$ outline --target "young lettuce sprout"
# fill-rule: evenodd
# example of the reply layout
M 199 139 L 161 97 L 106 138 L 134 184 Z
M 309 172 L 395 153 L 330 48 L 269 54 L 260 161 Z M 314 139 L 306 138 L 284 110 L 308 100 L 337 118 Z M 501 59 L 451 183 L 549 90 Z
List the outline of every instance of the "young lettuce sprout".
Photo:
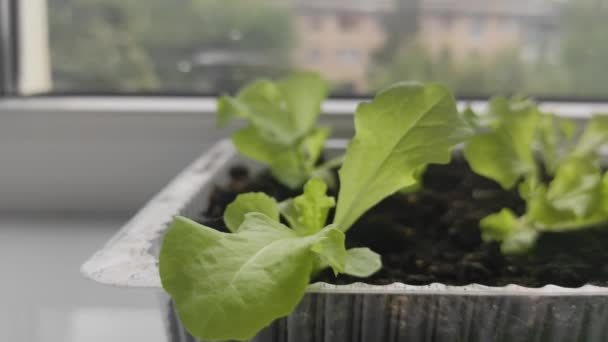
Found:
M 218 123 L 221 128 L 234 118 L 247 120 L 248 126 L 235 132 L 232 138 L 233 143 L 240 153 L 267 166 L 273 175 L 279 182 L 292 189 L 298 188 L 313 175 L 318 160 L 321 155 L 325 142 L 330 132 L 328 128 L 316 126 L 321 110 L 321 105 L 328 93 L 328 85 L 315 73 L 298 73 L 276 82 L 265 80 L 258 80 L 243 88 L 235 97 L 223 96 L 218 100 Z
M 446 88 L 436 85 L 398 84 L 379 93 L 371 102 L 359 104 L 355 116 L 356 135 L 348 146 L 339 174 L 340 186 L 337 202 L 326 194 L 327 186 L 320 179 L 311 179 L 305 185 L 303 194 L 280 205 L 273 199 L 262 193 L 241 194 L 225 211 L 224 220 L 231 232 L 223 233 L 181 217 L 176 218 L 164 238 L 160 254 L 159 267 L 163 286 L 172 298 L 183 324 L 194 337 L 207 340 L 249 339 L 275 319 L 289 314 L 301 300 L 313 275 L 329 266 L 336 274 L 342 273 L 363 277 L 371 275 L 381 267 L 380 256 L 367 248 L 346 249 L 344 234 L 360 216 L 383 199 L 399 190 L 415 184 L 418 170 L 431 163 L 448 163 L 452 148 L 469 136 L 469 128 L 457 111 L 453 96 Z M 327 223 L 328 212 L 336 205 L 333 222 Z M 280 222 L 280 216 L 284 217 L 289 227 Z
M 473 170 L 477 173 L 494 180 L 507 190 L 519 184 L 519 193 L 526 202 L 526 213 L 520 217 L 506 208 L 481 220 L 482 238 L 487 241 L 500 241 L 502 253 L 511 254 L 525 253 L 534 247 L 540 233 L 549 231 L 553 232 L 584 229 L 608 221 L 608 177 L 601 172 L 598 148 L 608 141 L 608 116 L 595 116 L 589 123 L 579 139 L 575 139 L 576 127 L 574 122 L 549 114 L 541 113 L 533 102 L 524 100 L 507 101 L 503 98 L 495 98 L 490 103 L 488 131 L 479 133 L 470 140 L 464 150 L 464 155 Z M 535 148 L 540 154 L 540 163 L 536 157 Z

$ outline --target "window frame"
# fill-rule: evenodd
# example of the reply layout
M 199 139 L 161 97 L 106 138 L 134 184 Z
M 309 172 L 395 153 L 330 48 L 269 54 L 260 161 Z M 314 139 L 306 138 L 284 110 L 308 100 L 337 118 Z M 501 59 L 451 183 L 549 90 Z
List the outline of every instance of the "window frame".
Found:
M 102 215 L 132 213 L 197 155 L 209 148 L 213 142 L 230 135 L 230 130 L 215 130 L 216 112 L 216 97 L 199 94 L 118 94 L 98 93 L 94 94 L 52 93 L 45 95 L 31 95 L 21 92 L 18 73 L 26 67 L 18 49 L 24 49 L 19 40 L 24 38 L 23 28 L 18 21 L 18 10 L 24 11 L 24 0 L 0 0 L 0 57 L 11 56 L 0 63 L 0 154 L 3 158 L 4 168 L 0 176 L 0 205 L 6 212 L 47 214 L 56 212 Z M 353 114 L 359 102 L 369 100 L 369 96 L 334 96 L 323 104 L 322 124 L 333 127 L 333 137 L 346 138 L 353 135 Z M 562 99 L 562 102 L 543 102 L 543 108 L 565 116 L 585 120 L 591 113 L 602 112 L 608 113 L 608 102 Z M 471 104 L 474 109 L 481 110 L 487 105 L 485 98 L 468 98 L 462 97 L 459 106 Z M 140 177 L 140 171 L 145 173 L 145 177 Z
M 17 5 L 19 0 L 0 0 L 0 97 L 7 96 L 14 96 L 18 95 L 18 89 L 17 85 L 19 65 L 19 49 L 18 44 L 20 35 L 18 28 L 18 10 Z
M 0 101 L 5 97 L 17 97 L 35 99 L 40 98 L 63 97 L 71 98 L 80 97 L 89 99 L 96 98 L 139 98 L 143 97 L 152 98 L 214 98 L 222 94 L 217 93 L 179 92 L 167 90 L 148 92 L 115 92 L 111 91 L 89 92 L 70 91 L 66 92 L 52 90 L 52 78 L 49 84 L 43 80 L 40 87 L 35 80 L 33 90 L 29 83 L 32 72 L 25 72 L 33 65 L 42 64 L 25 57 L 31 54 L 32 47 L 24 43 L 24 37 L 33 33 L 26 30 L 23 21 L 26 12 L 30 14 L 30 9 L 36 15 L 47 15 L 48 0 L 0 0 Z M 602 109 L 591 111 L 595 113 L 608 113 L 604 109 L 604 104 L 608 104 L 608 96 L 604 97 L 591 96 L 587 97 L 551 96 L 538 96 L 530 95 L 539 102 L 575 104 L 582 104 L 584 108 L 596 108 L 598 103 Z M 337 93 L 330 96 L 330 100 L 362 100 L 370 98 L 372 94 L 351 94 Z M 455 93 L 456 98 L 461 101 L 486 101 L 491 94 L 484 94 L 476 95 Z M 46 35 L 45 45 L 38 46 L 34 44 L 34 48 L 48 48 L 48 32 L 36 32 L 31 36 L 37 40 Z M 50 64 L 41 70 L 46 74 L 51 75 Z M 469 25 L 469 30 L 476 19 L 474 14 Z M 319 19 L 327 19 L 322 15 L 313 15 Z M 485 20 L 481 19 L 481 26 L 486 25 Z M 580 109 L 582 106 L 573 106 Z M 48 63 L 48 59 L 42 60 Z M 507 96 L 513 94 L 501 94 Z M 359 21 L 357 16 L 355 21 Z

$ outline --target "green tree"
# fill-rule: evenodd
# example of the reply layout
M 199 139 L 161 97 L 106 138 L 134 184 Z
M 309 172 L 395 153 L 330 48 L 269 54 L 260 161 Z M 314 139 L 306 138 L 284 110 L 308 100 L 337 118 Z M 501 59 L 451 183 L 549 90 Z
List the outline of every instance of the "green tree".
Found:
M 435 57 L 420 43 L 415 41 L 404 46 L 394 55 L 392 60 L 378 67 L 372 77 L 372 84 L 374 88 L 381 88 L 387 85 L 404 79 L 423 82 L 438 82 L 454 88 L 458 94 L 479 94 L 480 90 L 486 88 L 486 68 L 481 59 L 474 56 L 466 63 L 458 64 L 453 61 L 450 50 L 445 49 Z
M 420 11 L 420 0 L 394 0 L 395 9 L 382 16 L 381 22 L 387 35 L 385 45 L 377 51 L 374 56 L 374 60 L 377 64 L 381 65 L 390 61 L 394 58 L 404 46 L 412 44 L 418 29 L 418 18 Z
M 168 91 L 213 92 L 231 90 L 254 78 L 282 73 L 289 67 L 289 53 L 294 41 L 293 26 L 289 8 L 262 0 L 239 1 L 227 0 L 51 0 L 49 6 L 52 64 L 56 90 L 73 91 Z
M 605 97 L 608 93 L 608 0 L 572 0 L 564 3 L 561 13 L 560 24 L 561 43 L 562 49 L 561 61 L 567 75 L 568 85 L 568 93 L 573 96 L 601 96 Z
M 563 72 L 559 72 L 558 67 L 542 61 L 534 63 L 527 63 L 521 59 L 519 50 L 512 48 L 506 48 L 500 51 L 492 58 L 482 59 L 481 56 L 472 55 L 464 62 L 456 63 L 451 56 L 450 51 L 446 49 L 434 57 L 421 43 L 414 42 L 402 47 L 389 62 L 378 66 L 370 76 L 370 81 L 373 88 L 380 88 L 397 81 L 405 79 L 426 82 L 438 82 L 452 87 L 459 96 L 473 96 L 499 94 L 506 95 L 522 94 L 545 95 L 563 94 L 565 82 L 563 76 Z
M 210 92 L 234 90 L 254 78 L 278 76 L 289 68 L 289 55 L 295 36 L 290 8 L 263 0 L 240 1 L 236 0 L 148 0 L 144 10 L 149 21 L 140 34 L 142 44 L 150 54 L 160 78 L 163 80 L 163 88 L 180 91 L 193 91 Z
M 420 43 L 414 42 L 404 45 L 398 50 L 396 50 L 392 58 L 383 64 L 377 66 L 371 76 L 372 86 L 375 88 L 380 88 L 403 79 L 421 81 L 444 81 L 453 77 L 447 75 L 453 74 L 453 67 L 449 51 L 442 52 L 442 61 L 434 60 L 431 54 Z
M 51 1 L 49 8 L 51 58 L 53 70 L 54 87 L 56 91 L 121 91 L 152 90 L 158 88 L 159 80 L 156 76 L 151 60 L 136 38 L 137 26 L 142 24 L 141 18 L 123 2 L 119 0 L 69 0 L 69 1 Z

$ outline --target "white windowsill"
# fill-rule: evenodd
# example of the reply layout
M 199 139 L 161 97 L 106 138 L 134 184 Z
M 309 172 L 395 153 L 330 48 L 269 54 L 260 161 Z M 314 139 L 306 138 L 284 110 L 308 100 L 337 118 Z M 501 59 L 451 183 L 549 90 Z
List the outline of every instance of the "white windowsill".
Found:
M 15 112 L 46 113 L 51 112 L 76 113 L 126 113 L 173 114 L 178 113 L 185 114 L 189 113 L 194 114 L 215 114 L 216 102 L 214 97 L 145 96 L 144 96 L 53 96 L 49 97 L 29 97 L 0 99 L 0 115 Z M 545 111 L 557 113 L 562 116 L 581 119 L 586 118 L 595 113 L 608 113 L 608 102 L 543 102 L 540 107 Z M 330 99 L 323 104 L 323 112 L 327 114 L 349 115 L 354 112 L 358 103 L 367 100 L 363 99 Z M 458 106 L 462 108 L 469 103 L 476 111 L 482 112 L 486 106 L 486 101 L 459 101 Z
M 56 212 L 130 215 L 150 198 L 176 174 L 216 141 L 229 136 L 232 129 L 217 129 L 214 98 L 169 97 L 27 97 L 23 98 L 0 99 L 0 160 L 2 167 L 0 174 L 0 212 Z M 353 121 L 351 116 L 360 100 L 330 100 L 325 103 L 322 124 L 333 127 L 332 138 L 350 138 L 353 133 Z M 588 118 L 590 113 L 608 113 L 608 103 L 545 103 L 542 107 L 568 117 L 583 119 Z M 473 102 L 474 109 L 481 110 L 485 102 Z

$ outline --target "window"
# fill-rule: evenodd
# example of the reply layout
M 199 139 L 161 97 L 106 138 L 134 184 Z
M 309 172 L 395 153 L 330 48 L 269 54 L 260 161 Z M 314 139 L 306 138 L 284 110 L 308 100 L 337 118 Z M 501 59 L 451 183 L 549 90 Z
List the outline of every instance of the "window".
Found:
M 440 25 L 443 31 L 450 31 L 452 28 L 453 20 L 453 16 L 451 15 L 444 15 L 446 14 L 439 16 L 438 19 L 440 23 Z
M 468 51 L 468 60 L 472 62 L 478 62 L 481 58 L 480 50 L 477 48 L 473 48 Z
M 322 30 L 323 28 L 323 17 L 316 15 L 312 15 L 308 17 L 308 24 L 311 30 L 317 32 Z
M 342 14 L 337 16 L 339 26 L 342 31 L 352 31 L 357 28 L 357 27 L 359 23 L 359 19 L 356 15 L 350 14 Z
M 28 39 L 20 54 L 38 69 L 27 77 L 19 76 L 19 80 L 32 80 L 32 75 L 48 75 L 48 83 L 28 88 L 37 93 L 72 94 L 215 94 L 233 91 L 245 82 L 258 77 L 276 77 L 297 69 L 314 69 L 333 82 L 352 82 L 357 84 L 352 95 L 367 95 L 394 81 L 412 79 L 445 83 L 463 95 L 487 95 L 488 88 L 499 92 L 561 97 L 608 97 L 607 51 L 605 41 L 608 31 L 608 9 L 603 0 L 552 1 L 498 0 L 491 1 L 383 0 L 354 1 L 334 0 L 293 0 L 289 1 L 267 0 L 156 0 L 138 1 L 116 0 L 31 0 L 43 4 L 36 14 L 27 13 L 31 29 L 39 31 L 35 39 Z M 511 83 L 493 87 L 496 71 L 505 68 L 521 75 Z M 344 63 L 357 66 L 361 72 L 350 75 L 336 75 L 337 66 Z M 478 63 L 472 63 L 468 57 L 470 49 L 476 49 L 480 55 Z M 441 46 L 450 46 L 450 59 L 441 58 Z M 540 27 L 531 39 L 526 37 L 531 28 Z
M 321 53 L 319 49 L 318 49 L 315 48 L 308 51 L 307 54 L 306 60 L 310 63 L 317 63 L 320 61 L 321 57 Z
M 14 92 L 15 81 L 16 75 L 14 66 L 16 58 L 15 54 L 16 48 L 16 40 L 11 37 L 16 37 L 16 30 L 14 18 L 15 18 L 15 8 L 6 1 L 0 1 L 0 95 L 9 94 Z
M 340 63 L 353 64 L 357 63 L 358 62 L 360 57 L 359 52 L 353 49 L 342 49 L 337 51 L 337 58 Z
M 517 19 L 516 18 L 508 17 L 504 17 L 499 20 L 500 26 L 502 31 L 507 32 L 516 32 L 518 27 Z
M 471 19 L 470 26 L 470 32 L 472 39 L 472 40 L 477 41 L 480 39 L 483 33 L 484 27 L 484 18 L 479 16 L 475 16 Z

